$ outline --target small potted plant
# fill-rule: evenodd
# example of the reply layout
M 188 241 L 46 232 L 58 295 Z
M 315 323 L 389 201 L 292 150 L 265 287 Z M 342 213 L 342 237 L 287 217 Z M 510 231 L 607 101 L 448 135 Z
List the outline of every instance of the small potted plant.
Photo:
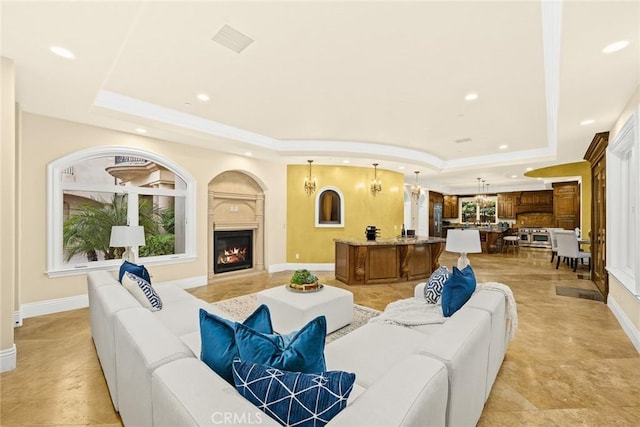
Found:
M 290 280 L 289 286 L 292 290 L 301 291 L 309 291 L 318 290 L 321 286 L 318 281 L 318 277 L 307 269 L 300 269 L 295 271 Z

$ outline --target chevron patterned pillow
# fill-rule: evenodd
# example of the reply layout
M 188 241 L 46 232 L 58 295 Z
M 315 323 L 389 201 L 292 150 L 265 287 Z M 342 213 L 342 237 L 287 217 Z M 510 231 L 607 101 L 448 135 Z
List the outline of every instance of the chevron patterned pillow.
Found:
M 142 306 L 152 311 L 158 311 L 162 309 L 162 302 L 156 291 L 148 281 L 127 271 L 124 274 L 122 280 L 122 284 L 136 299 Z
M 320 427 L 325 425 L 345 407 L 355 381 L 355 374 L 341 371 L 327 371 L 315 374 L 309 374 L 285 371 L 264 365 L 241 361 L 237 358 L 233 363 L 233 375 L 236 388 L 238 392 L 264 412 L 282 425 L 289 426 Z
M 442 266 L 433 272 L 424 288 L 424 296 L 427 302 L 431 304 L 437 304 L 439 301 L 442 294 L 443 287 L 445 282 L 448 278 L 450 274 L 446 266 Z

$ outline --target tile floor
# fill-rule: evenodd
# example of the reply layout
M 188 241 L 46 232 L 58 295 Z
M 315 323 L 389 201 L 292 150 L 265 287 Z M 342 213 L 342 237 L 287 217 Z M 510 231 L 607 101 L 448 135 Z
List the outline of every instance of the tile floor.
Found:
M 518 303 L 519 327 L 516 338 L 511 344 L 479 424 L 483 426 L 503 425 L 568 426 L 640 425 L 640 357 L 605 304 L 596 301 L 555 295 L 555 286 L 596 289 L 591 282 L 580 277 L 586 276 L 586 270 L 581 268 L 575 273 L 563 266 L 557 271 L 550 262 L 547 250 L 522 249 L 515 254 L 469 255 L 479 281 L 494 281 L 508 284 L 513 290 Z M 90 335 L 87 308 L 24 320 L 22 328 L 15 329 L 19 368 L 0 375 L 1 400 L 0 409 L 0 426 L 51 425 L 122 425 L 119 416 L 113 409 Z M 209 301 L 215 301 L 253 292 L 283 283 L 288 279 L 290 271 L 221 281 L 191 290 L 194 295 Z M 355 303 L 382 310 L 390 301 L 411 296 L 415 282 L 388 285 L 348 286 L 336 281 L 332 275 L 320 272 L 319 276 L 324 283 L 347 288 L 353 292 Z M 455 264 L 456 256 L 445 252 L 439 261 L 448 266 Z

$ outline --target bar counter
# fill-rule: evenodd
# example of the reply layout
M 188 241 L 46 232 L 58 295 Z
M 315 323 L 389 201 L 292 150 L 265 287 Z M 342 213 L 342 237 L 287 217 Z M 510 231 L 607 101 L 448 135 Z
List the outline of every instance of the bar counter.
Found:
M 334 239 L 335 245 L 335 275 L 337 279 L 349 285 L 393 283 L 403 281 L 426 279 L 439 265 L 438 259 L 444 249 L 446 239 L 430 237 L 418 237 L 414 238 L 380 239 L 373 241 L 362 239 Z

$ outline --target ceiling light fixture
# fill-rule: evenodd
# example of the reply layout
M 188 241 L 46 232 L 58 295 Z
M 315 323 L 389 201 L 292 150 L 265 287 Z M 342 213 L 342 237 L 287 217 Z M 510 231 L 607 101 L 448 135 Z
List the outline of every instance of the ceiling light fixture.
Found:
M 465 97 L 464 99 L 467 101 L 472 101 L 478 99 L 478 94 L 476 93 L 468 93 Z
M 312 176 L 312 166 L 313 160 L 306 160 L 309 164 L 309 175 L 305 177 L 304 184 L 304 188 L 307 195 L 308 196 L 312 195 L 316 190 L 317 186 L 317 182 L 316 178 Z
M 246 155 L 244 156 L 249 156 L 249 157 L 253 155 L 252 152 L 246 151 L 248 152 L 243 153 Z
M 511 175 L 511 178 L 517 178 L 517 175 L 513 174 L 515 175 Z
M 69 50 L 65 48 L 58 46 L 50 46 L 50 51 L 55 54 L 66 59 L 74 59 L 75 55 Z
M 399 166 L 398 168 L 399 170 L 403 170 L 406 168 L 403 166 Z
M 371 182 L 370 186 L 370 190 L 373 196 L 375 197 L 378 193 L 382 191 L 382 185 L 381 181 L 377 178 L 377 169 L 378 163 L 373 163 L 374 169 L 374 178 Z
M 420 172 L 421 171 L 414 171 L 414 172 L 416 176 L 416 180 L 415 184 L 411 188 L 411 195 L 413 199 L 417 202 L 418 202 L 421 194 L 421 188 L 418 181 L 418 176 Z
M 208 95 L 204 93 L 199 93 L 198 95 L 197 93 L 197 98 L 201 101 L 206 102 L 210 99 Z
M 602 53 L 607 54 L 613 53 L 621 50 L 625 48 L 629 45 L 629 41 L 625 40 L 622 40 L 615 42 L 608 45 L 602 49 Z
M 343 160 L 342 163 L 344 164 L 348 164 L 351 162 L 348 160 Z
M 526 171 L 531 171 L 534 169 L 532 167 L 528 167 L 527 166 Z
M 508 145 L 504 144 L 502 146 L 501 144 L 498 148 L 501 150 L 504 150 L 508 148 Z
M 591 124 L 595 122 L 595 120 L 591 119 L 587 119 L 582 121 L 581 120 L 580 125 L 587 125 Z
M 147 132 L 147 130 L 143 128 L 136 128 L 135 131 L 142 134 L 146 134 Z

